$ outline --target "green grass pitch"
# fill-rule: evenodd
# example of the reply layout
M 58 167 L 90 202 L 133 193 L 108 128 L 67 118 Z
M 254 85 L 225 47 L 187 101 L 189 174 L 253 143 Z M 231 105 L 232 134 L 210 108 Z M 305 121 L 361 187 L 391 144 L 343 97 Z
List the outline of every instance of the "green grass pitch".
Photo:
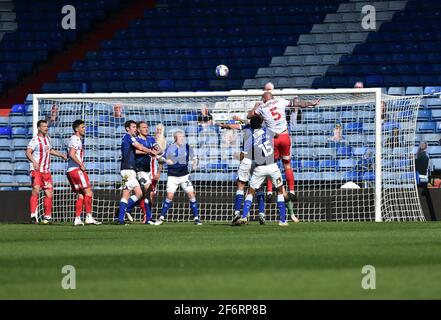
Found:
M 272 223 L 262 226 L 255 224 L 233 227 L 226 224 L 207 223 L 201 226 L 184 223 L 169 223 L 162 226 L 131 225 L 127 226 L 110 225 L 78 227 L 67 225 L 36 225 L 0 224 L 0 299 L 267 299 L 409 299 L 416 298 L 441 299 L 441 223 L 302 223 L 284 228 Z M 376 270 L 376 290 L 364 290 L 361 285 L 363 265 L 373 265 Z M 60 272 L 64 265 L 73 265 L 76 270 L 76 290 L 63 290 L 60 284 L 65 275 Z

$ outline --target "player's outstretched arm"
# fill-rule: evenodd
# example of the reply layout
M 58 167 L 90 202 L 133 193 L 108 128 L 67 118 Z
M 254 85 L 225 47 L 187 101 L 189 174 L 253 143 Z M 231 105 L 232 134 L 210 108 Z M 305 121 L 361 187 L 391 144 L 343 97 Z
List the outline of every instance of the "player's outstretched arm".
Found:
M 320 102 L 320 99 L 317 99 L 313 101 L 307 101 L 296 99 L 293 102 L 293 107 L 297 107 L 304 108 L 313 107 L 317 106 Z
M 62 158 L 62 159 L 67 160 L 67 158 L 66 154 L 59 152 L 53 149 L 50 150 L 50 155 L 51 155 Z
M 219 123 L 215 124 L 222 128 L 226 129 L 230 129 L 239 130 L 241 129 L 241 125 L 239 124 L 228 124 Z

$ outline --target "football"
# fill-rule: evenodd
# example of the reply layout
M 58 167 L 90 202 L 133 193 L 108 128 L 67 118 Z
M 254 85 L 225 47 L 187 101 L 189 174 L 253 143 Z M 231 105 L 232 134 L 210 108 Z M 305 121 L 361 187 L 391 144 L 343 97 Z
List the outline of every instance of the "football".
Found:
M 229 72 L 229 70 L 227 66 L 223 65 L 218 65 L 216 68 L 216 76 L 222 78 L 224 78 L 228 76 Z

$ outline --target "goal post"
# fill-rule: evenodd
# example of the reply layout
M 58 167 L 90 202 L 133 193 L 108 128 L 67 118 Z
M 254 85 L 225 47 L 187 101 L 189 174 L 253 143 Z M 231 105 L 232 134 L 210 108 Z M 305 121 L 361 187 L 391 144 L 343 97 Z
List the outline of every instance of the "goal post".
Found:
M 292 143 L 292 166 L 296 183 L 295 190 L 299 200 L 293 205 L 301 221 L 424 221 L 418 196 L 413 151 L 415 142 L 416 120 L 421 96 L 391 96 L 383 94 L 379 88 L 353 89 L 273 90 L 275 98 L 310 100 L 320 99 L 320 104 L 314 108 L 290 109 L 288 113 L 289 130 Z M 121 181 L 119 174 L 120 145 L 126 120 L 147 121 L 152 135 L 158 123 L 164 125 L 167 143 L 173 142 L 173 132 L 179 129 L 185 132 L 187 142 L 195 151 L 200 163 L 198 169 L 191 174 L 200 208 L 201 218 L 206 221 L 229 221 L 232 217 L 238 166 L 237 154 L 241 147 L 242 132 L 234 130 L 221 129 L 216 123 L 234 123 L 233 116 L 245 118 L 247 113 L 261 98 L 263 92 L 259 90 L 238 90 L 227 92 L 128 93 L 66 94 L 33 94 L 33 121 L 35 134 L 37 121 L 48 116 L 53 105 L 57 106 L 57 119 L 51 123 L 49 132 L 54 149 L 66 151 L 65 140 L 73 134 L 71 124 L 75 119 L 86 121 L 85 160 L 94 190 L 93 213 L 102 221 L 114 221 L 119 202 Z M 52 158 L 52 171 L 54 183 L 54 199 L 53 216 L 56 221 L 73 221 L 75 196 L 71 191 L 65 175 L 66 163 L 57 158 Z M 169 212 L 168 221 L 189 221 L 191 217 L 187 199 L 180 189 Z M 153 208 L 154 218 L 160 209 L 164 198 L 167 175 L 165 169 L 160 176 Z M 265 207 L 267 220 L 274 221 L 278 219 L 276 205 L 268 202 Z M 213 119 L 197 117 L 202 107 L 208 107 Z M 134 214 L 136 220 L 141 220 L 141 211 L 136 207 Z M 122 106 L 122 115 L 115 114 L 115 105 Z M 257 217 L 257 208 L 252 210 L 251 219 Z M 284 178 L 283 165 L 279 163 Z M 41 204 L 38 212 L 42 214 Z

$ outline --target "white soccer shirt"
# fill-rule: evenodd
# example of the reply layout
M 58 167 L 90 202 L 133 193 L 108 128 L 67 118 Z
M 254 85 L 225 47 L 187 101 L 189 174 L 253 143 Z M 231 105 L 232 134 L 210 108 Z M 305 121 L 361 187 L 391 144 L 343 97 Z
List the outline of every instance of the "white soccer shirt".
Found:
M 83 163 L 84 155 L 84 151 L 82 143 L 81 138 L 76 135 L 72 135 L 67 144 L 68 150 L 73 147 L 76 151 L 76 155 L 79 160 Z M 67 172 L 69 172 L 75 169 L 79 168 L 79 165 L 72 160 L 69 156 Z
M 51 142 L 48 136 L 45 137 L 37 135 L 30 141 L 27 147 L 33 151 L 32 156 L 34 160 L 38 163 L 39 167 L 39 172 L 44 173 L 50 173 L 50 158 Z M 30 161 L 30 170 L 35 171 L 33 164 Z
M 288 126 L 286 118 L 286 107 L 290 106 L 291 102 L 283 98 L 279 98 L 277 99 L 273 99 L 259 105 L 255 111 L 255 112 L 263 117 L 265 124 L 265 126 L 275 133 L 279 134 L 287 130 Z

